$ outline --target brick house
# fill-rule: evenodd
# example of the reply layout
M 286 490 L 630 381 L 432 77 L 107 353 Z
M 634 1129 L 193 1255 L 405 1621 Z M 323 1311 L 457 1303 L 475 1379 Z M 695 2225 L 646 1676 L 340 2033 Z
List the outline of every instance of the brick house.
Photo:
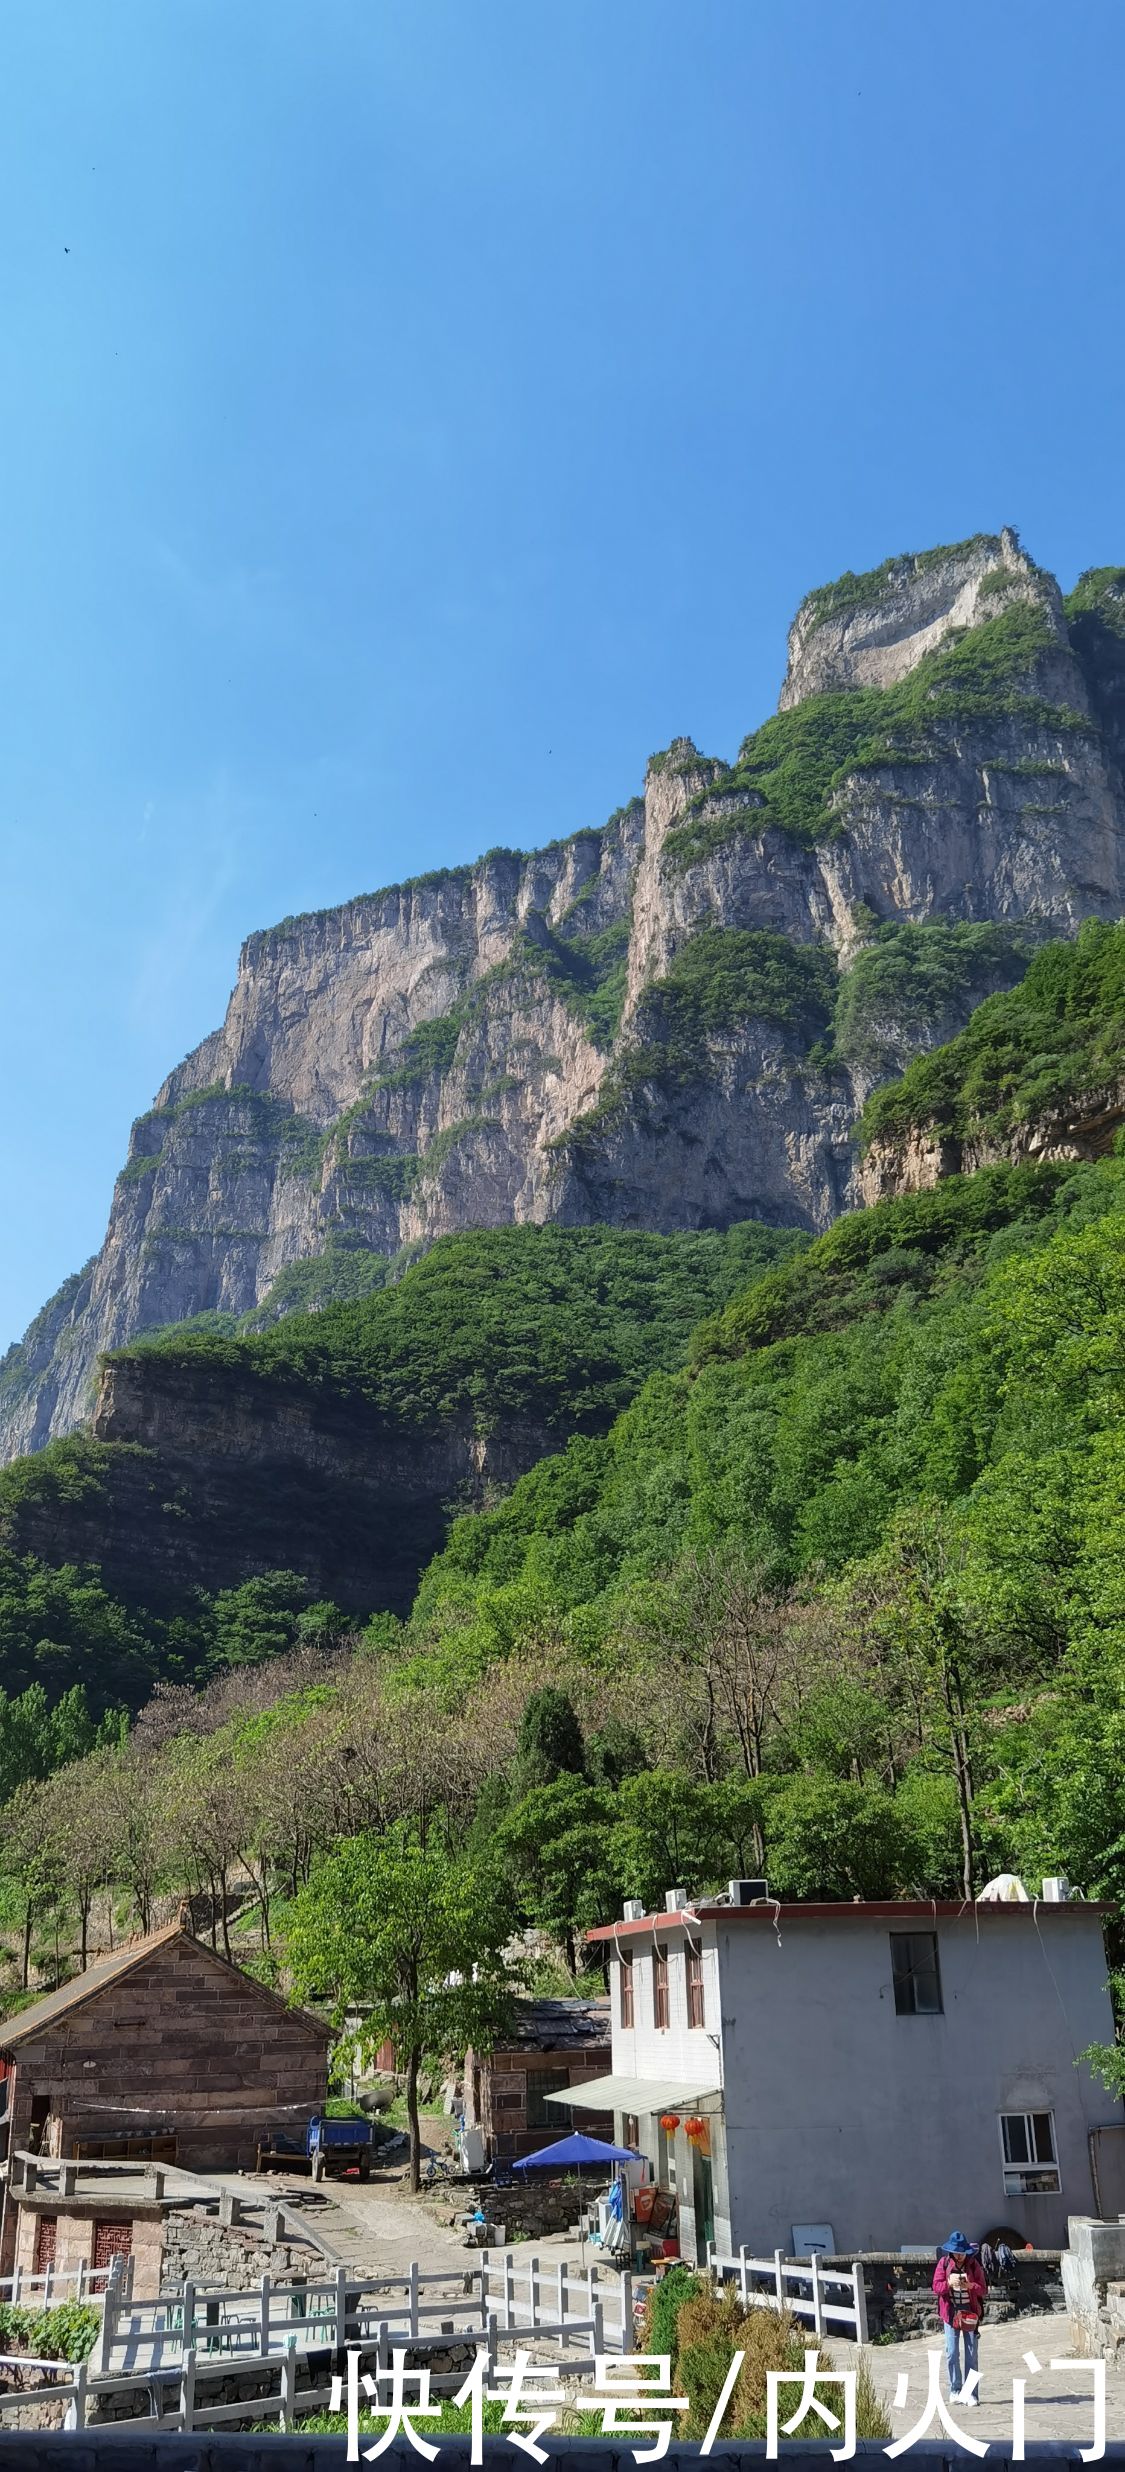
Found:
M 254 2169 L 258 2141 L 271 2132 L 294 2136 L 325 2100 L 330 2029 L 227 1962 L 177 1922 L 98 1961 L 79 1977 L 0 2024 L 0 2068 L 5 2084 L 8 2157 L 23 2152 L 92 2161 L 113 2159 L 181 2165 L 191 2171 Z M 0 2273 L 10 2272 L 16 2230 L 9 2210 L 0 2245 Z
M 517 2002 L 515 2025 L 504 2044 L 487 2055 L 465 2055 L 465 2127 L 480 2131 L 487 2161 L 514 2159 L 533 2152 L 567 2132 L 571 2121 L 565 2103 L 565 2091 L 605 2072 L 610 2062 L 611 2036 L 609 2000 L 543 1999 Z M 613 2116 L 612 2109 L 584 2114 L 581 2125 L 589 2134 L 612 2136 Z

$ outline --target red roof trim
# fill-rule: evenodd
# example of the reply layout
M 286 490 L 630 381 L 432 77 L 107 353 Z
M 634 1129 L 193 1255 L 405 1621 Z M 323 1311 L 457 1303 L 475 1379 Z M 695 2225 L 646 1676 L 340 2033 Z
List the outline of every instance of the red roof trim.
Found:
M 651 1937 L 654 1931 L 682 1929 L 700 1921 L 755 1923 L 864 1920 L 880 1919 L 900 1922 L 1022 1916 L 1028 1919 L 1063 1914 L 1105 1915 L 1112 1910 L 1106 1903 L 1078 1900 L 1057 1904 L 1040 1900 L 1026 1903 L 991 1900 L 974 1904 L 967 1901 L 884 1901 L 801 1903 L 779 1903 L 770 1899 L 748 1907 L 704 1901 L 682 1913 L 660 1912 L 635 1920 L 624 1920 L 592 1929 L 585 1937 L 592 1942 Z

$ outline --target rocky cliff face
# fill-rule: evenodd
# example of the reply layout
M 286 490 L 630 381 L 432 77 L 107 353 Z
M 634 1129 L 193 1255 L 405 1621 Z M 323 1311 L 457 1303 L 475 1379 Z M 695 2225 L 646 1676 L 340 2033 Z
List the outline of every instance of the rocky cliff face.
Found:
M 384 1276 L 387 1258 L 458 1228 L 551 1220 L 664 1229 L 721 1225 L 748 1215 L 818 1229 L 863 1194 L 850 1128 L 875 1081 L 958 1026 L 981 996 L 1016 972 L 1030 941 L 1125 909 L 1125 806 L 1119 762 L 1125 695 L 1125 643 L 1100 616 L 1072 626 L 1054 583 L 1003 533 L 843 579 L 806 600 L 793 625 L 780 709 L 727 765 L 680 740 L 649 764 L 644 793 L 602 827 L 530 855 L 508 852 L 281 925 L 247 940 L 225 1023 L 170 1076 L 133 1131 L 102 1254 L 52 1300 L 0 1370 L 0 1449 L 10 1457 L 90 1416 L 99 1355 L 146 1329 L 212 1312 L 235 1316 L 307 1298 L 300 1267 L 317 1261 L 320 1297 Z M 972 942 L 990 921 L 1001 942 Z
M 884 689 L 899 682 L 954 634 L 987 621 L 1002 579 L 1005 594 L 1044 604 L 1049 611 L 1053 635 L 1065 651 L 1069 641 L 1058 595 L 1021 549 L 1015 534 L 1008 528 L 998 536 L 980 536 L 948 548 L 890 560 L 867 576 L 845 576 L 807 596 L 790 628 L 788 666 L 778 705 L 784 711 L 813 695 L 869 687 Z
M 444 1540 L 451 1510 L 479 1507 L 552 1447 L 549 1428 L 514 1419 L 503 1433 L 481 1438 L 468 1420 L 433 1431 L 392 1430 L 367 1402 L 306 1386 L 225 1380 L 219 1388 L 207 1371 L 148 1357 L 109 1366 L 101 1378 L 93 1429 L 96 1448 L 72 1484 L 39 1497 L 33 1490 L 7 1514 L 4 1542 L 45 1562 L 97 1563 L 106 1587 L 126 1600 L 154 1606 L 182 1604 L 194 1590 L 236 1586 L 254 1571 L 284 1568 L 305 1578 L 313 1599 L 330 1597 L 347 1611 L 408 1610 L 419 1572 Z

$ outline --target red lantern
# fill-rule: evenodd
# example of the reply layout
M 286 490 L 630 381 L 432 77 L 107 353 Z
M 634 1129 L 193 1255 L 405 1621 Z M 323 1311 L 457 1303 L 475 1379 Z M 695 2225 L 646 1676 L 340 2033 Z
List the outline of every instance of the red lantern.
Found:
M 679 2125 L 681 2116 L 673 2112 L 660 2115 L 659 2126 L 668 2134 L 673 2133 Z
M 707 2124 L 703 2116 L 692 2116 L 685 2122 L 685 2132 L 690 2141 L 701 2138 L 706 2132 Z

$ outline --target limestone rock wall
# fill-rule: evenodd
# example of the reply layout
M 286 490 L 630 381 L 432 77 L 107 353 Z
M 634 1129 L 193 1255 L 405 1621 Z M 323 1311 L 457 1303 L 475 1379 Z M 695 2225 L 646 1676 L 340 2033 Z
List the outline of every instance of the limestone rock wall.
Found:
M 661 1050 L 653 1004 L 702 931 L 767 934 L 849 970 L 876 925 L 1001 921 L 1053 935 L 1125 910 L 1125 807 L 1114 713 L 1125 705 L 1102 635 L 1096 677 L 1054 585 L 1006 532 L 844 579 L 803 603 L 791 632 L 781 717 L 899 685 L 938 647 L 962 644 L 1000 612 L 1031 612 L 1039 636 L 1019 693 L 971 696 L 907 743 L 900 733 L 858 749 L 827 778 L 814 828 L 794 830 L 751 777 L 679 739 L 649 765 L 644 792 L 604 826 L 528 855 L 507 851 L 250 936 L 223 1024 L 169 1076 L 132 1133 L 101 1254 L 54 1297 L 0 1368 L 0 1456 L 30 1451 L 93 1415 L 100 1356 L 141 1332 L 213 1311 L 236 1316 L 261 1307 L 311 1258 L 389 1257 L 465 1227 L 595 1220 L 658 1230 L 720 1225 L 748 1215 L 818 1230 L 876 1189 L 851 1146 L 851 1128 L 874 1080 L 782 1021 L 746 1012 L 701 1030 L 688 1069 Z M 898 1066 L 939 1029 L 906 1024 Z M 961 1026 L 954 1005 L 939 1035 Z

